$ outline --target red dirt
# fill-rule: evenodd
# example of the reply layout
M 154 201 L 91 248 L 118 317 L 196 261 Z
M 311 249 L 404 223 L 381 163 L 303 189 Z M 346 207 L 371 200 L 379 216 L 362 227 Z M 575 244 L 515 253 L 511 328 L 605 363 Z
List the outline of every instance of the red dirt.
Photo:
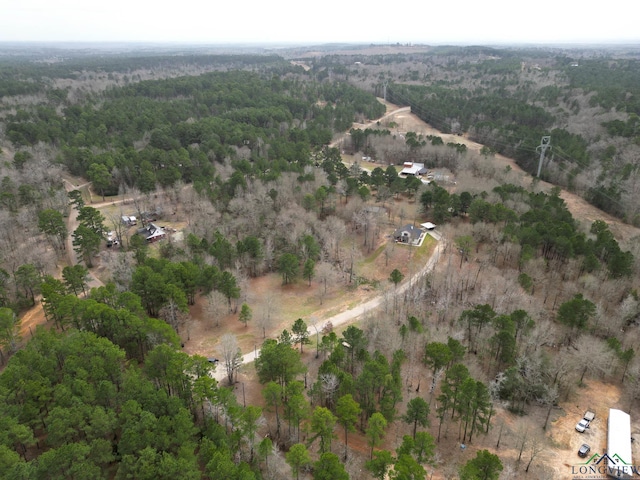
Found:
M 47 323 L 42 306 L 37 298 L 36 305 L 23 314 L 21 321 L 21 336 L 25 341 L 32 336 L 35 331 L 37 326 Z

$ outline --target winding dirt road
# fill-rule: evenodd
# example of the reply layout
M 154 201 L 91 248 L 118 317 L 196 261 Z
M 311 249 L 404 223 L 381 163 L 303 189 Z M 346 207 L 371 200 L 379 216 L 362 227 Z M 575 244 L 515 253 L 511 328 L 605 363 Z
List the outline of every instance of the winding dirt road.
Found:
M 318 327 L 319 332 L 321 329 L 330 322 L 333 328 L 354 323 L 361 317 L 374 310 L 380 307 L 384 297 L 384 293 L 381 294 L 357 306 L 330 317 L 323 319 L 321 323 Z M 404 282 L 397 288 L 396 295 L 402 295 L 413 283 L 417 279 L 433 270 L 440 258 L 445 246 L 436 232 L 429 232 L 438 242 L 432 254 L 423 267 L 410 278 L 404 280 Z M 260 353 L 260 349 L 255 349 L 242 356 L 242 365 L 253 362 Z M 223 365 L 219 364 L 213 375 L 216 380 L 221 381 L 227 377 L 227 372 Z M 310 335 L 316 334 L 315 327 L 309 327 L 307 330 Z
M 363 124 L 354 124 L 355 128 L 370 128 L 379 122 L 392 118 L 402 123 L 405 130 L 411 130 L 424 134 L 431 134 L 441 136 L 445 142 L 465 143 L 471 151 L 479 151 L 483 146 L 464 137 L 442 133 L 419 119 L 416 115 L 411 113 L 410 107 L 401 107 L 383 101 L 389 111 L 380 118 Z M 640 229 L 628 225 L 590 205 L 580 197 L 570 192 L 562 190 L 561 194 L 573 216 L 578 219 L 592 222 L 599 219 L 607 222 L 616 238 L 629 239 L 640 234 Z M 329 318 L 324 319 L 323 325 L 330 321 L 334 327 L 355 322 L 358 318 L 379 307 L 384 296 L 380 295 L 358 306 Z M 38 304 L 23 316 L 23 334 L 36 325 L 45 322 L 42 306 Z M 78 263 L 73 249 L 71 233 L 78 227 L 77 212 L 73 208 L 67 223 L 69 234 L 67 241 L 67 249 L 70 266 Z M 432 256 L 421 270 L 411 278 L 417 278 L 433 269 L 439 258 L 444 246 L 440 241 Z M 497 154 L 493 159 L 500 164 L 509 166 L 523 176 L 530 178 L 512 159 Z M 255 350 L 243 355 L 243 364 L 253 362 L 259 351 Z M 89 287 L 101 287 L 104 284 L 90 271 Z M 88 184 L 76 185 L 64 178 L 66 191 L 81 188 Z M 329 146 L 336 147 L 348 136 L 346 132 L 337 137 Z M 413 280 L 408 279 L 398 287 L 398 293 L 403 293 L 409 286 Z M 226 375 L 222 368 L 218 368 L 214 376 L 219 380 L 223 379 Z M 124 200 L 117 200 L 94 204 L 96 208 L 109 204 L 120 203 Z M 539 182 L 546 188 L 550 189 L 554 186 L 544 182 Z M 315 328 L 310 327 L 309 334 L 315 334 Z
M 565 202 L 573 217 L 580 221 L 591 223 L 597 219 L 606 222 L 617 240 L 628 241 L 633 238 L 640 236 L 640 229 L 625 223 L 619 219 L 600 210 L 592 205 L 575 193 L 562 189 L 560 195 Z M 464 144 L 471 151 L 479 154 L 484 145 L 471 140 L 465 136 L 443 133 L 425 122 L 411 112 L 410 107 L 399 107 L 379 99 L 379 101 L 385 104 L 390 111 L 378 121 L 392 117 L 397 124 L 402 126 L 403 131 L 412 131 L 425 135 L 435 135 L 441 137 L 445 144 L 450 142 Z M 530 185 L 532 176 L 522 169 L 513 159 L 500 154 L 496 154 L 487 161 L 492 161 L 500 169 L 509 166 L 519 179 L 523 185 Z M 540 180 L 539 186 L 547 192 L 553 189 L 554 185 Z M 361 126 L 353 125 L 359 128 L 366 128 L 375 124 L 378 119 Z
M 640 229 L 624 223 L 592 206 L 579 196 L 562 189 L 561 194 L 573 216 L 578 219 L 587 221 L 602 220 L 609 224 L 612 232 L 616 237 L 628 240 L 640 234 Z M 483 146 L 462 136 L 443 133 L 419 119 L 416 115 L 411 113 L 410 107 L 399 107 L 388 102 L 383 102 L 390 110 L 382 117 L 364 124 L 354 124 L 354 128 L 368 128 L 386 119 L 393 118 L 399 120 L 411 118 L 410 125 L 419 133 L 441 136 L 445 142 L 463 143 L 472 151 L 479 152 Z M 331 317 L 324 319 L 322 326 L 330 322 L 334 327 L 353 323 L 367 313 L 379 307 L 384 295 L 380 295 L 358 306 Z M 431 271 L 439 259 L 444 246 L 435 232 L 431 234 L 439 241 L 433 254 L 421 270 L 416 273 L 411 279 L 407 279 L 398 289 L 398 294 L 404 293 L 414 280 Z M 493 161 L 503 165 L 508 165 L 520 175 L 530 180 L 530 175 L 523 171 L 513 159 L 498 154 L 494 156 Z M 242 356 L 242 364 L 252 363 L 259 356 L 260 350 L 255 349 Z M 219 365 L 213 376 L 219 381 L 223 380 L 227 375 L 223 366 Z M 337 147 L 349 133 L 342 133 L 329 146 Z M 544 182 L 539 182 L 546 190 L 550 190 L 554 185 Z M 316 334 L 315 328 L 311 326 L 308 330 L 310 335 Z M 318 331 L 323 327 L 319 326 Z
M 67 221 L 67 229 L 68 233 L 66 241 L 66 248 L 69 265 L 76 265 L 78 262 L 76 252 L 73 247 L 73 239 L 72 235 L 76 228 L 78 227 L 79 223 L 77 219 L 78 213 L 77 209 L 71 207 Z M 88 276 L 88 282 L 87 280 L 88 289 L 104 286 L 104 283 L 99 279 L 89 269 Z M 73 190 L 80 189 L 90 184 L 88 183 L 76 186 L 71 183 L 68 179 L 64 178 L 63 179 L 67 193 Z

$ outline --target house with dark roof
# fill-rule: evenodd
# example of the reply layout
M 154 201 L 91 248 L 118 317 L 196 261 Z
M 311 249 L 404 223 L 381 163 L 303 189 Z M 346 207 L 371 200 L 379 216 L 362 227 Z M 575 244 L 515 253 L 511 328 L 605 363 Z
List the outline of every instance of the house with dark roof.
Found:
M 408 224 L 394 231 L 393 236 L 396 242 L 410 244 L 417 244 L 424 232 L 421 228 L 416 227 L 412 224 Z
M 148 243 L 152 243 L 156 241 L 160 240 L 166 237 L 166 233 L 165 230 L 150 222 L 146 227 L 139 229 L 137 233 L 145 237 L 145 238 Z

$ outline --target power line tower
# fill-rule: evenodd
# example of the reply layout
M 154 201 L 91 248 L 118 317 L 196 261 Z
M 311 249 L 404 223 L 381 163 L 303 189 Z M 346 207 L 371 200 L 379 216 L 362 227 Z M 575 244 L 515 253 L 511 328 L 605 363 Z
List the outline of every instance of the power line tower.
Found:
M 537 171 L 537 176 L 539 179 L 541 173 L 542 163 L 545 156 L 546 149 L 551 149 L 550 141 L 551 137 L 549 136 L 543 136 L 541 140 L 541 144 L 536 147 L 536 151 L 540 150 L 540 154 L 539 163 Z

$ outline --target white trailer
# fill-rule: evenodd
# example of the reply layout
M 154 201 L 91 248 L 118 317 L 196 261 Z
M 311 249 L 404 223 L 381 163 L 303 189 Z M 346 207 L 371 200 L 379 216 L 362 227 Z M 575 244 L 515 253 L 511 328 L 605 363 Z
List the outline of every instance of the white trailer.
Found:
M 632 462 L 631 429 L 630 415 L 618 409 L 610 409 L 608 421 L 607 458 L 607 475 L 613 478 L 624 480 L 632 478 L 634 468 Z

